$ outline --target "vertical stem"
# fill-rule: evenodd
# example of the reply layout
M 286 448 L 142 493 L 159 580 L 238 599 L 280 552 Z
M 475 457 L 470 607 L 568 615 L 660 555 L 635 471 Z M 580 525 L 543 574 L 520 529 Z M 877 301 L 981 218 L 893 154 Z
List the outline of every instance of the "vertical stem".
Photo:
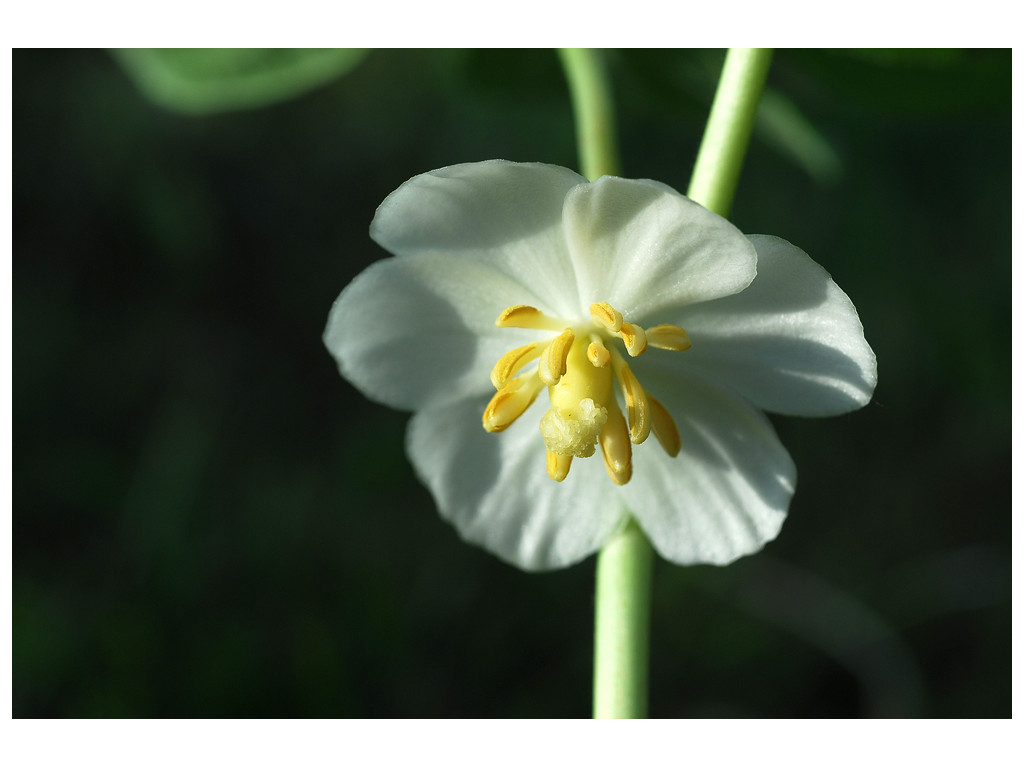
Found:
M 687 196 L 723 217 L 728 217 L 751 133 L 757 106 L 766 78 L 772 55 L 771 49 L 730 49 L 727 54 L 709 118 L 697 157 Z
M 625 528 L 610 540 L 598 554 L 595 603 L 594 718 L 642 718 L 647 714 L 648 657 L 651 577 L 653 554 L 649 542 L 634 521 L 630 520 Z M 613 104 L 606 70 L 599 53 L 588 49 L 561 49 L 560 55 L 569 85 L 576 122 L 582 174 L 591 180 L 619 172 Z
M 597 557 L 594 687 L 594 718 L 639 718 L 647 715 L 650 600 L 653 553 L 651 545 L 633 519 L 605 545 Z M 728 52 L 706 131 L 698 154 L 688 196 L 724 217 L 730 209 L 751 132 L 756 108 L 767 74 L 772 52 L 765 49 L 732 49 Z M 611 95 L 606 72 L 597 53 L 583 49 L 564 49 L 559 51 L 569 84 L 576 121 L 582 172 L 590 180 L 619 173 Z
M 632 518 L 626 527 L 608 542 L 598 555 L 597 568 L 593 718 L 643 718 L 647 716 L 650 601 L 653 555 L 650 543 Z
M 617 175 L 619 171 L 613 103 L 606 70 L 600 52 L 589 49 L 560 49 L 559 53 L 569 86 L 571 99 L 576 121 L 576 129 L 582 175 L 593 181 L 603 175 Z
M 595 647 L 594 718 L 639 718 L 647 716 L 650 597 L 653 556 L 651 545 L 632 518 L 626 527 L 604 547 L 598 555 Z M 691 179 L 688 196 L 721 216 L 728 216 L 749 142 L 757 106 L 766 78 L 771 59 L 771 49 L 729 49 Z

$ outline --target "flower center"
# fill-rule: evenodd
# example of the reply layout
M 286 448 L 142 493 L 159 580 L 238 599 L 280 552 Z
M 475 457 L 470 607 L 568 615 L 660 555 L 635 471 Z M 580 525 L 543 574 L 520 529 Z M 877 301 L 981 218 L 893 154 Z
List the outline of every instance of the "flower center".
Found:
M 552 406 L 539 421 L 547 452 L 547 472 L 557 482 L 567 477 L 573 458 L 591 457 L 599 444 L 608 474 L 617 485 L 628 482 L 632 474 L 632 444 L 642 444 L 652 432 L 669 456 L 678 455 L 681 440 L 675 423 L 664 407 L 641 386 L 614 342 L 620 341 L 628 355 L 635 358 L 651 347 L 682 352 L 692 346 L 686 332 L 678 326 L 664 324 L 645 329 L 624 321 L 621 314 L 605 302 L 590 306 L 591 321 L 576 325 L 546 315 L 531 306 L 517 305 L 505 309 L 495 322 L 497 326 L 561 332 L 555 337 L 511 350 L 497 361 L 490 378 L 497 391 L 483 413 L 483 427 L 489 432 L 501 432 L 524 413 L 546 385 Z M 613 380 L 618 383 L 625 407 L 625 417 L 615 395 Z M 519 371 L 537 359 L 536 367 L 521 375 Z

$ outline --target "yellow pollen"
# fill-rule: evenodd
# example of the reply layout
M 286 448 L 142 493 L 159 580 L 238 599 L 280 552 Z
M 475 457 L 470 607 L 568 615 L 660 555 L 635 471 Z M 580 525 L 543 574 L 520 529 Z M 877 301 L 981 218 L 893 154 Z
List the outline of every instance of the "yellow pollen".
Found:
M 670 457 L 675 457 L 681 449 L 681 439 L 676 424 L 672 417 L 662 404 L 652 396 L 648 394 L 648 400 L 651 411 L 652 430 L 659 443 Z
M 675 351 L 684 351 L 693 346 L 685 330 L 679 326 L 668 324 L 661 324 L 647 329 L 646 334 L 648 344 L 656 348 Z
M 572 455 L 561 455 L 548 450 L 546 452 L 546 459 L 547 471 L 550 478 L 558 482 L 560 482 L 567 477 L 573 457 Z
M 619 335 L 622 339 L 629 355 L 633 357 L 639 356 L 646 350 L 648 343 L 645 331 L 639 326 L 628 323 L 622 323 Z
M 541 353 L 542 346 L 538 342 L 533 342 L 524 346 L 511 350 L 500 358 L 492 370 L 490 377 L 491 381 L 495 388 L 500 390 L 525 364 L 538 357 Z
M 484 429 L 489 432 L 499 432 L 504 430 L 514 422 L 533 402 L 543 387 L 543 383 L 534 372 L 511 380 L 493 396 L 483 414 L 482 421 Z
M 609 405 L 608 419 L 600 435 L 600 443 L 606 471 L 612 480 L 618 485 L 622 485 L 630 480 L 632 473 L 632 466 L 631 462 L 632 450 L 627 424 L 617 404 L 613 401 Z
M 590 308 L 591 317 L 604 328 L 614 333 L 618 332 L 622 326 L 623 320 L 622 315 L 607 303 L 602 302 L 592 304 Z
M 681 439 L 676 423 L 662 404 L 644 390 L 620 351 L 608 343 L 620 339 L 624 352 L 632 358 L 643 354 L 649 347 L 680 352 L 692 346 L 684 328 L 666 323 L 646 328 L 624 321 L 622 314 L 605 301 L 590 305 L 590 321 L 573 326 L 563 319 L 550 317 L 534 307 L 516 304 L 504 310 L 496 320 L 496 326 L 560 332 L 548 341 L 537 341 L 511 350 L 499 359 L 490 375 L 497 391 L 483 413 L 483 427 L 490 432 L 502 432 L 528 409 L 546 385 L 551 405 L 540 420 L 540 430 L 546 446 L 546 471 L 552 479 L 560 482 L 568 476 L 573 459 L 593 456 L 599 444 L 606 470 L 613 482 L 621 486 L 632 478 L 632 445 L 642 443 L 653 433 L 667 454 L 674 457 L 681 451 Z M 518 372 L 534 360 L 538 360 L 536 368 L 517 377 Z M 614 391 L 616 382 L 626 408 L 620 408 Z
M 500 328 L 510 327 L 540 330 L 560 330 L 566 327 L 567 323 L 556 318 L 551 318 L 532 306 L 524 305 L 514 305 L 505 309 L 495 321 L 495 325 Z
M 594 367 L 602 368 L 607 366 L 610 362 L 610 354 L 600 338 L 593 334 L 592 343 L 588 346 L 587 353 L 588 359 Z
M 624 397 L 626 405 L 626 415 L 629 426 L 630 438 L 634 444 L 641 444 L 646 440 L 650 433 L 651 428 L 649 402 L 645 392 L 632 372 L 619 353 L 615 352 L 612 355 L 612 366 Z
M 541 379 L 548 385 L 555 385 L 566 371 L 567 357 L 575 338 L 573 331 L 567 328 L 559 336 L 552 340 L 540 357 L 538 368 L 538 373 Z

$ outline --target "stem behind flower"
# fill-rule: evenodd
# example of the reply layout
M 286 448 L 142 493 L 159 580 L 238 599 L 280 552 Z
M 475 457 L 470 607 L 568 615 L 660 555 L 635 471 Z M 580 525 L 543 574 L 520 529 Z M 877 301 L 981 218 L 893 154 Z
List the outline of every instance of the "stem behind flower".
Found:
M 723 217 L 728 217 L 748 145 L 759 100 L 767 75 L 772 55 L 772 49 L 730 49 L 727 54 L 718 86 L 687 193 L 690 198 Z
M 576 123 L 581 170 L 584 176 L 593 181 L 603 175 L 618 175 L 619 169 L 614 112 L 610 86 L 601 53 L 591 49 L 558 49 L 568 82 Z
M 647 715 L 650 602 L 653 551 L 644 533 L 632 518 L 602 549 L 597 560 L 594 681 L 594 718 L 641 718 Z M 770 49 L 729 49 L 687 195 L 722 217 L 729 213 L 749 140 L 756 110 L 771 59 Z M 585 49 L 561 49 L 560 54 L 569 84 L 576 121 L 582 172 L 590 180 L 619 173 L 611 90 L 599 53 Z

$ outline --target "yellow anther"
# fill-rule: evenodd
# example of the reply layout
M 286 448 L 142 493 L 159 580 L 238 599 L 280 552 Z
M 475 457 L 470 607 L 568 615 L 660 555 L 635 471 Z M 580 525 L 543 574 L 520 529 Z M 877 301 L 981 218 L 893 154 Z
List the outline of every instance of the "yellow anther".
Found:
M 538 357 L 541 353 L 542 348 L 540 343 L 533 342 L 524 346 L 511 350 L 500 358 L 492 370 L 490 377 L 492 383 L 497 390 L 505 386 L 512 377 L 527 363 Z
M 631 458 L 632 450 L 627 424 L 621 412 L 616 403 L 612 401 L 608 408 L 608 419 L 600 435 L 599 440 L 606 470 L 611 479 L 618 485 L 623 485 L 630 480 L 632 472 Z
M 663 405 L 645 392 L 626 360 L 644 353 L 648 346 L 680 351 L 692 346 L 684 328 L 664 323 L 646 329 L 623 320 L 623 315 L 605 301 L 590 305 L 591 324 L 577 317 L 575 328 L 565 319 L 550 317 L 531 305 L 513 305 L 504 310 L 495 322 L 497 326 L 557 332 L 548 340 L 536 341 L 510 350 L 498 360 L 491 372 L 491 380 L 497 391 L 483 412 L 483 427 L 491 433 L 505 430 L 528 409 L 546 385 L 551 406 L 538 421 L 546 450 L 546 469 L 549 477 L 560 483 L 568 476 L 574 458 L 589 458 L 600 448 L 606 470 L 613 483 L 623 486 L 632 479 L 633 444 L 641 444 L 653 433 L 665 452 L 673 458 L 680 453 L 682 443 L 678 426 Z M 615 392 L 617 382 L 626 407 L 619 406 Z M 519 371 L 536 359 L 537 367 L 524 374 Z M 608 341 L 620 338 L 626 352 Z
M 533 402 L 544 387 L 543 383 L 534 372 L 511 380 L 493 396 L 483 414 L 482 421 L 484 429 L 489 432 L 501 432 L 513 423 Z
M 541 379 L 548 385 L 554 385 L 566 373 L 567 359 L 570 349 L 575 339 L 575 335 L 571 329 L 566 328 L 559 336 L 552 340 L 542 354 L 538 367 L 538 373 Z
M 622 323 L 619 334 L 623 341 L 627 351 L 630 356 L 635 357 L 641 354 L 646 350 L 648 343 L 645 331 L 639 326 L 634 325 L 630 323 Z
M 648 394 L 647 396 L 651 412 L 652 431 L 667 454 L 671 457 L 677 456 L 681 448 L 681 439 L 677 426 L 672 417 L 662 404 L 652 396 Z
M 629 367 L 618 353 L 614 352 L 612 356 L 613 369 L 623 394 L 626 405 L 626 417 L 628 422 L 631 441 L 635 444 L 641 444 L 647 439 L 651 430 L 650 409 L 646 394 Z
M 547 450 L 546 455 L 546 461 L 547 471 L 550 478 L 558 482 L 564 481 L 568 474 L 571 466 L 573 455 L 563 455 Z
M 609 365 L 610 359 L 610 355 L 600 338 L 595 335 L 591 337 L 593 342 L 588 346 L 587 353 L 588 359 L 593 366 L 597 368 L 603 368 Z
M 495 321 L 495 325 L 500 328 L 510 327 L 543 330 L 562 330 L 568 323 L 558 319 L 549 317 L 539 310 L 531 306 L 525 305 L 514 305 L 505 309 Z
M 618 332 L 622 326 L 623 320 L 622 315 L 609 304 L 604 302 L 592 304 L 590 308 L 591 317 L 602 326 L 613 333 Z
M 646 330 L 647 341 L 649 345 L 657 348 L 675 351 L 684 351 L 693 346 L 685 330 L 679 326 L 668 324 L 659 324 Z

